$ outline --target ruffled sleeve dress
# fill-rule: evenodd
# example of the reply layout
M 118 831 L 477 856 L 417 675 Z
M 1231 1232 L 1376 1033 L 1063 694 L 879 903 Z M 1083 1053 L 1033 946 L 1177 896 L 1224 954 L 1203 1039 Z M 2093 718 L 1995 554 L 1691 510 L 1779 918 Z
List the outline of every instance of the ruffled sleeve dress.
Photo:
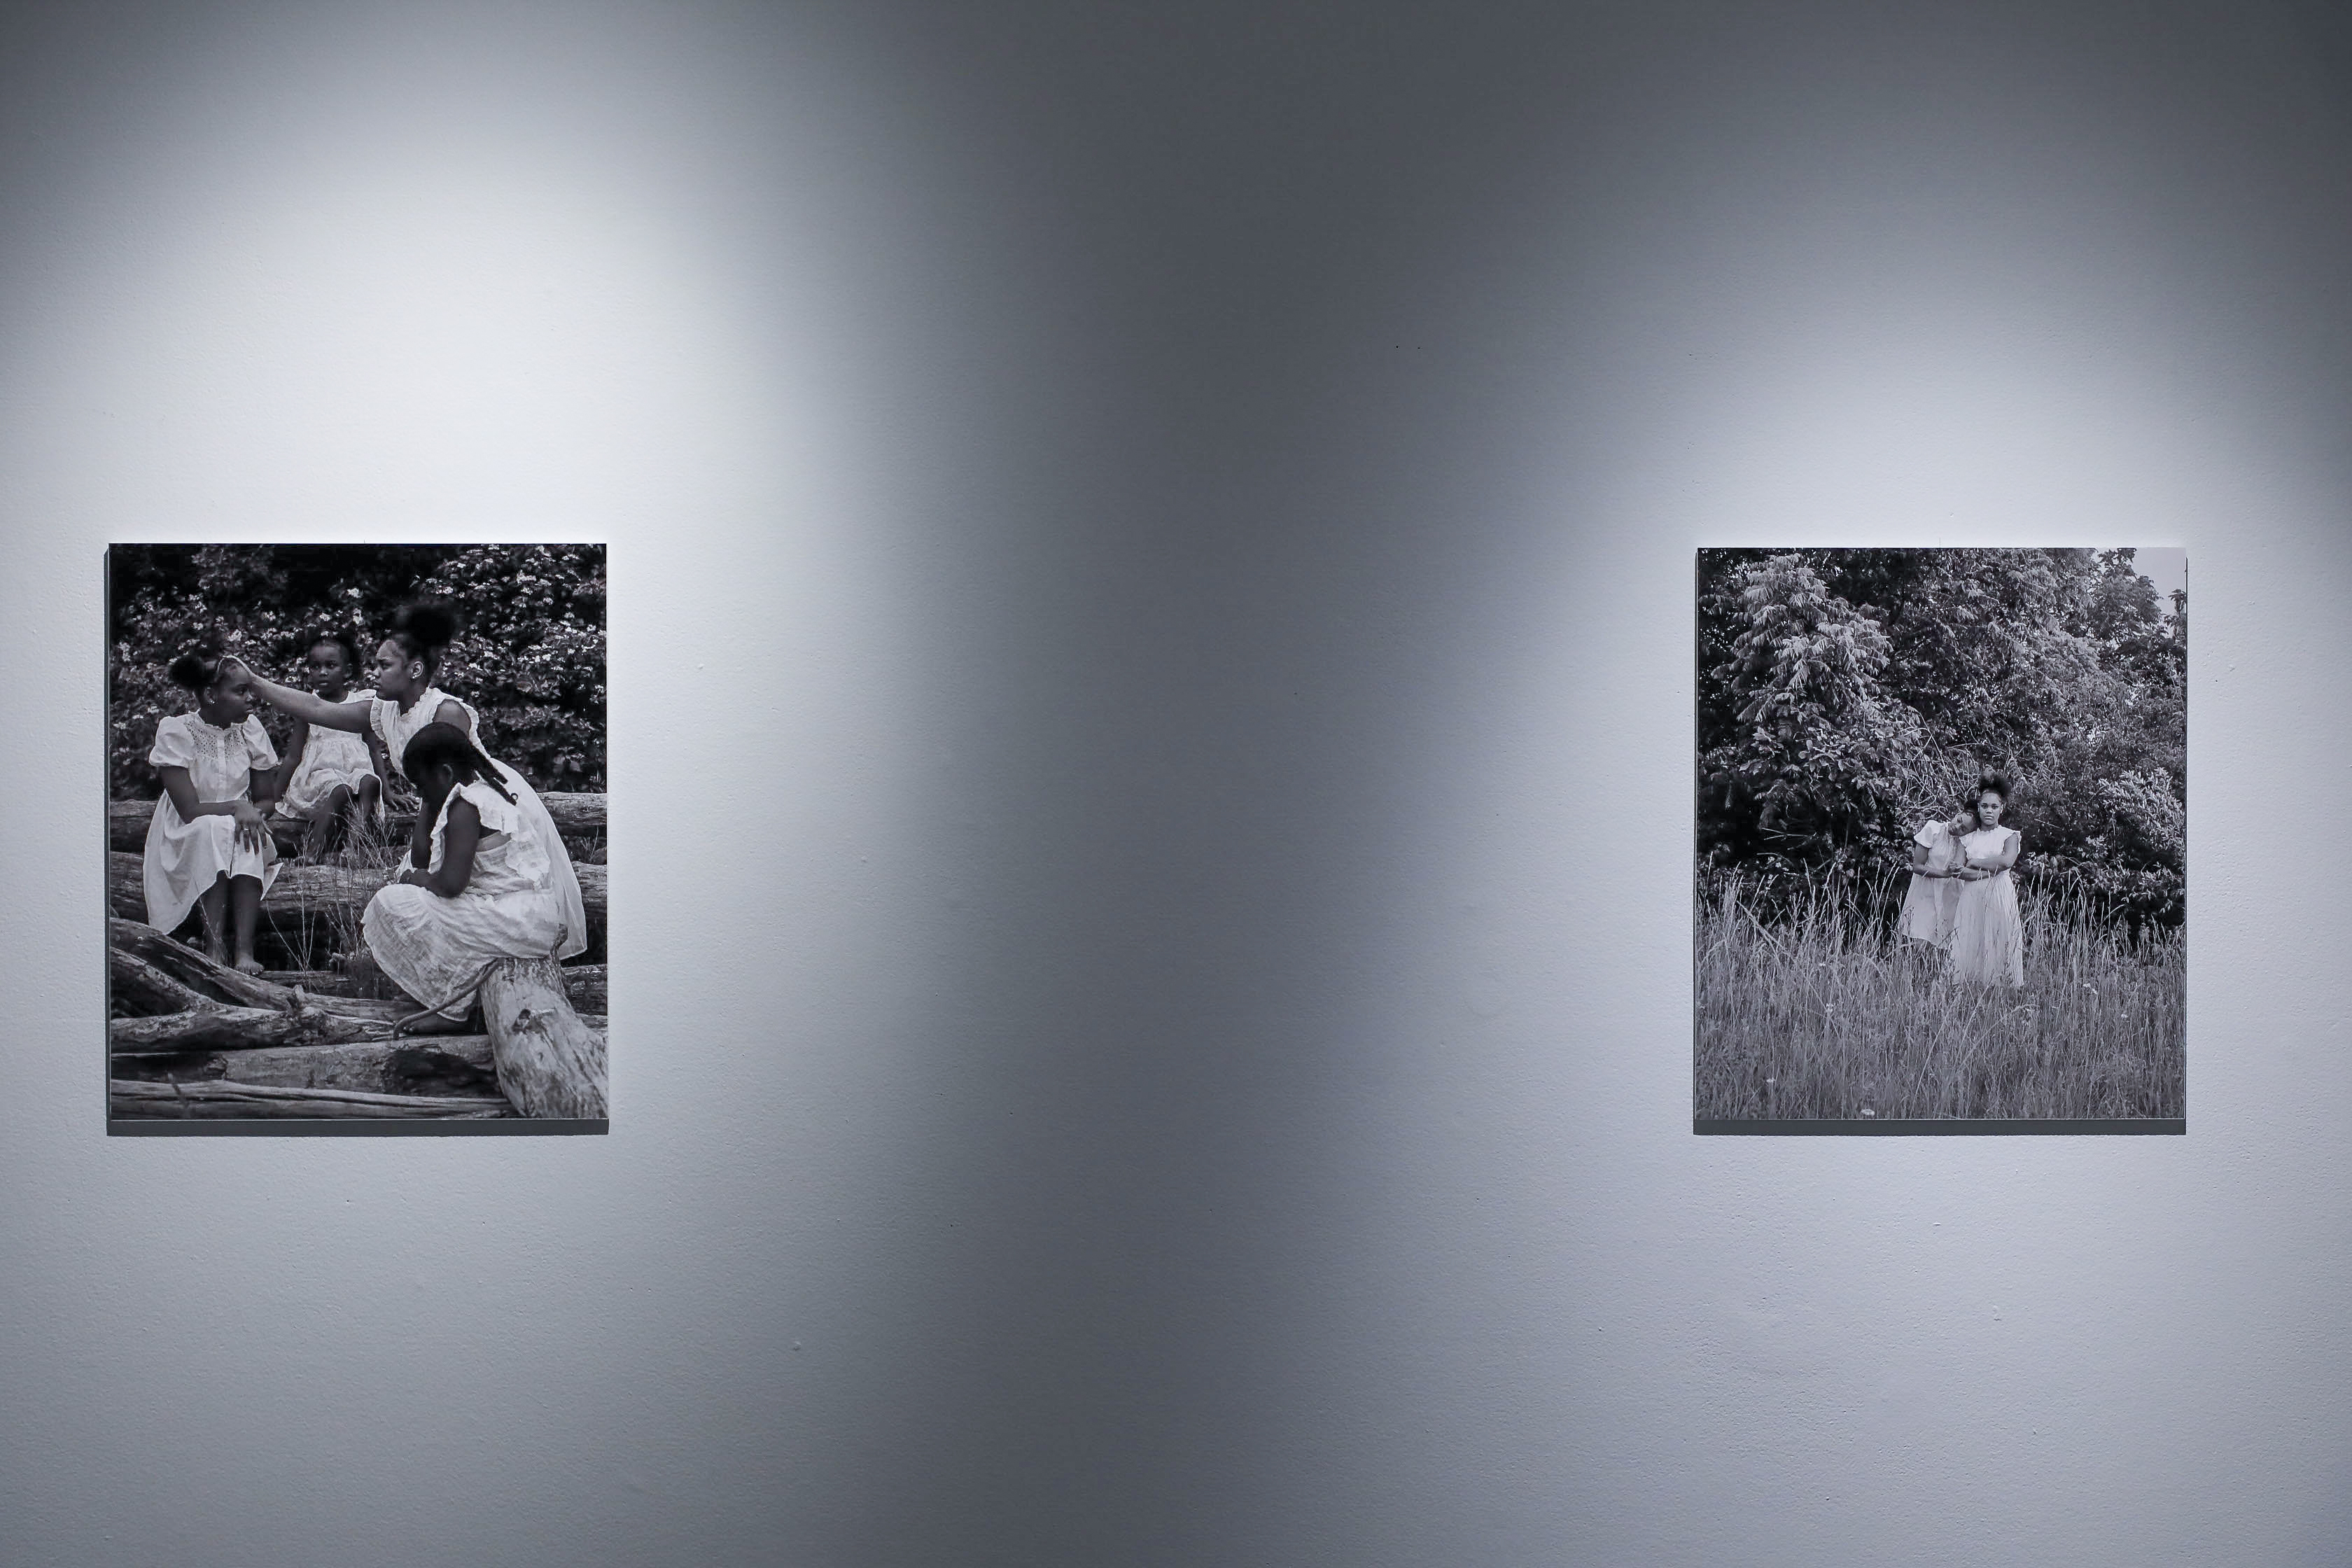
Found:
M 1898 935 L 1943 948 L 1951 942 L 1957 895 L 1961 883 L 1948 878 L 1911 874 L 1898 921 Z M 1947 873 L 1959 866 L 1965 852 L 1945 821 L 1930 820 L 1914 837 L 1914 842 L 1927 848 L 1927 869 Z
M 143 851 L 143 882 L 149 924 L 168 932 L 178 928 L 202 896 L 223 876 L 255 878 L 266 890 L 278 871 L 274 847 L 265 833 L 257 847 L 239 845 L 233 816 L 209 815 L 184 820 L 167 792 L 157 800 Z M 163 718 L 148 759 L 152 766 L 185 768 L 200 805 L 250 798 L 251 772 L 277 767 L 278 759 L 263 726 L 251 715 L 236 726 L 213 726 L 193 712 Z
M 1955 906 L 1950 952 L 1955 976 L 1998 987 L 2019 988 L 2023 985 L 2023 935 L 2019 901 L 2011 872 L 2007 868 L 1991 877 L 1960 881 Z M 2014 851 L 2020 837 L 2014 829 L 1992 828 L 1968 834 L 1959 841 L 1968 856 L 1989 859 L 2005 847 Z
M 394 883 L 377 891 L 362 917 L 362 931 L 375 961 L 420 1005 L 456 1019 L 469 1010 L 488 963 L 505 957 L 567 959 L 586 950 L 586 917 L 576 872 L 547 808 L 519 772 L 491 761 L 512 804 L 481 780 L 453 789 L 432 829 L 427 871 L 443 862 L 448 806 L 462 796 L 481 814 L 482 832 L 466 889 L 447 900 L 424 888 Z M 391 700 L 375 700 L 370 718 L 397 772 L 406 743 L 452 698 L 430 689 L 404 713 Z M 460 701 L 469 735 L 478 745 L 474 710 Z
M 365 740 L 357 733 L 311 724 L 302 753 L 272 815 L 289 820 L 304 819 L 340 785 L 357 793 L 365 780 L 374 775 Z M 375 702 L 373 690 L 360 690 L 345 700 Z M 380 796 L 376 806 L 380 817 L 383 811 Z

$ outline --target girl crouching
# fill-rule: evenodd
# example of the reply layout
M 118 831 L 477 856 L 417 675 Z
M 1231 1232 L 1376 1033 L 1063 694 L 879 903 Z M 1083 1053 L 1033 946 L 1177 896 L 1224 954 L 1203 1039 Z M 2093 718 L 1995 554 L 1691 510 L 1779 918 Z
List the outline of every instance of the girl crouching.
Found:
M 374 895 L 362 919 L 366 943 L 376 962 L 420 1008 L 399 1024 L 402 1033 L 451 1033 L 463 1027 L 488 964 L 502 958 L 546 958 L 578 951 L 581 937 L 562 891 L 569 858 L 544 813 L 524 810 L 518 795 L 528 788 L 480 752 L 459 727 L 436 721 L 419 729 L 402 752 L 401 769 L 422 796 L 419 846 L 412 847 L 409 868 Z

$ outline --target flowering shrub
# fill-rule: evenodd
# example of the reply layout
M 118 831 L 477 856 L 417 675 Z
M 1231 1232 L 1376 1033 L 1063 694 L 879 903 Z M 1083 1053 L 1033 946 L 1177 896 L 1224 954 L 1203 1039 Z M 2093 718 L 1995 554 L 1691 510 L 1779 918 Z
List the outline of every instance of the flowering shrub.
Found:
M 436 683 L 477 707 L 485 752 L 518 768 L 541 790 L 602 791 L 605 766 L 605 553 L 604 545 L 325 546 L 213 546 L 129 545 L 110 551 L 109 787 L 115 796 L 152 796 L 161 787 L 146 760 L 158 720 L 196 705 L 164 677 L 169 662 L 209 633 L 269 679 L 291 681 L 311 637 L 320 629 L 345 629 L 359 646 L 364 670 L 400 604 L 417 597 L 446 598 L 461 616 L 462 630 L 445 658 Z M 282 752 L 291 726 L 283 716 L 264 709 L 263 721 Z

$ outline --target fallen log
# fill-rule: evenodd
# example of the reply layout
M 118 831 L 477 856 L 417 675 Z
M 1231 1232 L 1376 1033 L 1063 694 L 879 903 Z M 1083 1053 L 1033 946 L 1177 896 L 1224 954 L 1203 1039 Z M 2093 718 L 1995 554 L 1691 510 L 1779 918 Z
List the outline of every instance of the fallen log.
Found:
M 265 918 L 320 919 L 341 922 L 354 932 L 369 899 L 393 877 L 390 871 L 308 864 L 284 865 L 263 898 L 261 907 Z M 109 897 L 111 912 L 119 919 L 144 922 L 146 912 L 142 855 L 110 851 L 109 858 Z M 592 938 L 605 925 L 608 869 L 601 865 L 574 863 Z
M 551 961 L 513 959 L 492 963 L 480 987 L 480 1001 L 500 1090 L 521 1116 L 604 1121 L 607 1117 L 607 1045 L 605 1037 L 589 1027 L 565 999 L 560 968 Z
M 163 1056 L 117 1056 L 110 1070 L 117 1079 L 147 1081 L 227 1081 L 289 1088 L 322 1088 L 406 1095 L 477 1096 L 504 1100 L 497 1087 L 489 1041 L 485 1035 L 225 1050 Z
M 138 921 L 115 918 L 108 921 L 109 951 L 133 956 L 202 995 L 232 1005 L 281 1010 L 296 1005 L 295 988 L 220 964 L 205 954 Z M 358 1018 L 391 1020 L 404 1011 L 396 1003 L 329 994 L 306 994 L 304 999 L 332 1012 Z
M 130 1015 L 142 1016 L 183 1012 L 223 1005 L 222 1000 L 195 989 L 145 959 L 110 944 L 108 952 L 111 1007 Z
M 300 1007 L 282 1009 L 213 1006 L 153 1016 L 117 1018 L 109 1023 L 109 1051 L 115 1056 L 155 1056 L 264 1047 L 313 1046 L 358 1040 L 390 1039 L 391 1020 L 353 1017 L 311 1004 Z
M 291 988 L 299 987 L 311 997 L 376 1000 L 375 982 L 372 976 L 357 976 L 337 970 L 305 969 L 301 970 L 264 970 L 259 977 L 268 983 Z
M 296 970 L 263 972 L 262 980 L 282 986 L 301 988 L 310 996 L 321 998 L 379 999 L 379 986 L 392 987 L 388 977 L 379 980 L 372 965 L 353 965 L 351 970 Z M 562 965 L 566 998 L 582 1014 L 602 1014 L 607 1010 L 607 967 L 603 964 Z M 176 1010 L 158 1007 L 144 1011 Z
M 504 1100 L 478 1096 L 418 1096 L 238 1083 L 223 1080 L 185 1083 L 115 1079 L 110 1083 L 110 1112 L 117 1118 L 250 1119 L 399 1118 L 475 1120 L 505 1117 L 512 1113 Z
M 606 795 L 601 793 L 541 793 L 541 798 L 568 847 L 602 837 L 606 831 Z M 111 800 L 108 805 L 108 841 L 111 851 L 142 852 L 155 805 L 152 797 Z M 387 839 L 395 845 L 404 844 L 413 828 L 415 815 L 410 812 L 392 812 L 383 828 Z

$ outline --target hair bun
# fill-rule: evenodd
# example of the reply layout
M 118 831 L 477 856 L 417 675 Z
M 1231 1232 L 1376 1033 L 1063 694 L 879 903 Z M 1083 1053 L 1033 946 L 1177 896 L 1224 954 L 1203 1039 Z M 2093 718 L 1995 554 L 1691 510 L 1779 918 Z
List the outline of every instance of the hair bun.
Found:
M 219 630 L 215 629 L 199 637 L 189 650 L 173 660 L 166 669 L 166 677 L 173 684 L 193 692 L 201 692 L 213 684 L 217 678 L 219 664 L 226 652 L 225 639 Z
M 454 640 L 459 630 L 459 621 L 456 611 L 445 602 L 427 600 L 404 605 L 396 614 L 394 620 L 394 630 L 405 634 L 425 647 L 436 649 L 446 647 Z

